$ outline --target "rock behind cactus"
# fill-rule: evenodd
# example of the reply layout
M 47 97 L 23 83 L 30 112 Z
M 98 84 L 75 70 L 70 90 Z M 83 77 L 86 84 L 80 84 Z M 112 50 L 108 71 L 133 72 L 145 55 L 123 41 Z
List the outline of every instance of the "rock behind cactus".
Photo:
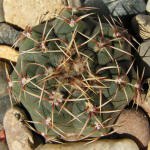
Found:
M 92 137 L 98 138 L 109 134 L 114 123 L 115 117 L 113 117 L 121 111 L 132 99 L 136 94 L 136 86 L 136 75 L 132 65 L 132 58 L 130 50 L 130 40 L 127 31 L 123 28 L 119 27 L 114 24 L 106 21 L 108 23 L 102 23 L 98 17 L 96 21 L 91 20 L 93 14 L 85 15 L 81 13 L 72 14 L 71 10 L 65 10 L 62 16 L 58 16 L 55 20 L 42 24 L 36 27 L 32 28 L 31 33 L 28 31 L 23 32 L 24 39 L 19 47 L 20 53 L 17 64 L 11 77 L 12 87 L 12 95 L 16 97 L 25 107 L 31 115 L 34 124 L 36 128 L 36 132 L 44 136 L 48 140 L 54 141 L 57 137 L 68 141 L 73 140 L 79 140 Z

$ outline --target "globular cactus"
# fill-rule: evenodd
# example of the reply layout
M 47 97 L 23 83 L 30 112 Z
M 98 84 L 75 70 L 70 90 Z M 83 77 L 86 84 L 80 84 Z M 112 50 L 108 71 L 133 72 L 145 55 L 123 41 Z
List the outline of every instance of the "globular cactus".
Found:
M 32 29 L 28 28 L 22 33 L 21 42 L 19 46 L 19 57 L 16 66 L 12 64 L 14 71 L 9 79 L 9 83 L 10 95 L 14 97 L 23 104 L 31 116 L 36 129 L 34 129 L 36 132 L 44 136 L 47 140 L 54 141 L 58 138 L 66 140 L 72 140 L 76 141 L 94 137 L 95 140 L 112 132 L 111 128 L 114 124 L 115 118 L 124 107 L 135 97 L 140 96 L 141 81 L 133 68 L 134 60 L 131 54 L 131 44 L 128 32 L 122 27 L 116 26 L 114 18 L 110 21 L 106 18 L 106 23 L 102 23 L 100 17 L 91 13 L 87 14 L 82 13 L 83 8 L 73 9 L 68 8 L 62 12 L 62 16 L 56 16 L 56 19 L 42 24 Z

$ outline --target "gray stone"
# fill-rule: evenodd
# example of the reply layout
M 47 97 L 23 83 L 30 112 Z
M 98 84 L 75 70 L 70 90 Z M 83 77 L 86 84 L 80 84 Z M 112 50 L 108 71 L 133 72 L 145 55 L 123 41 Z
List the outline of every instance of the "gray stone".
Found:
M 104 0 L 86 0 L 83 4 L 84 6 L 93 7 L 99 8 L 99 13 L 106 16 L 110 14 L 109 10 L 107 6 L 103 1 Z
M 113 16 L 122 16 L 127 15 L 136 14 L 144 12 L 146 8 L 146 4 L 145 4 L 144 0 L 110 0 L 112 1 L 108 0 L 104 0 L 108 7 L 110 11 Z
M 0 0 L 0 22 L 4 22 L 5 21 L 4 17 L 3 4 L 3 0 Z
M 20 32 L 15 29 L 11 26 L 5 23 L 0 23 L 0 44 L 2 44 L 13 45 L 16 41 L 18 39 L 19 35 Z
M 1 97 L 0 98 L 0 122 L 1 126 L 0 124 L 0 131 L 3 127 L 3 119 L 6 112 L 10 107 L 11 106 L 10 103 L 10 99 L 8 95 L 7 96 Z
M 107 10 L 109 10 L 110 14 L 112 14 L 114 16 L 122 16 L 126 15 L 137 14 L 143 12 L 145 12 L 146 8 L 146 4 L 145 4 L 144 0 L 85 0 L 84 4 L 86 5 L 93 6 L 100 8 L 100 10 L 104 11 L 104 10 L 107 6 Z M 106 15 L 105 12 L 104 15 Z M 108 14 L 108 11 L 107 12 Z
M 141 57 L 142 61 L 140 61 L 140 66 L 146 67 L 145 68 L 144 76 L 149 78 L 150 76 L 150 40 L 147 40 L 145 41 L 140 45 L 138 49 L 140 57 Z
M 8 82 L 6 77 L 5 66 L 6 64 L 9 68 L 10 66 L 5 63 L 1 61 L 0 62 L 0 96 L 4 96 L 8 94 L 8 88 L 7 88 L 8 86 Z
M 150 40 L 146 40 L 146 41 L 142 43 L 139 47 L 139 54 L 144 62 L 150 67 Z

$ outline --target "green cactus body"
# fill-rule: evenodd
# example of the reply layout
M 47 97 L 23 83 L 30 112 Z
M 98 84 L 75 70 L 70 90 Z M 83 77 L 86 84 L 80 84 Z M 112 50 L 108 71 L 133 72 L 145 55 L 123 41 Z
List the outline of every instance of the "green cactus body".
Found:
M 114 114 L 119 114 L 119 111 L 123 109 L 126 104 L 130 102 L 136 93 L 134 92 L 135 88 L 134 85 L 136 82 L 136 75 L 132 66 L 131 67 L 132 59 L 130 52 L 130 46 L 127 32 L 123 32 L 122 35 L 114 36 L 116 32 L 114 29 L 117 29 L 120 34 L 123 29 L 108 23 L 101 23 L 100 21 L 95 24 L 89 19 L 92 16 L 86 16 L 81 19 L 79 18 L 78 14 L 72 16 L 70 11 L 66 10 L 61 16 L 51 22 L 45 23 L 33 28 L 30 35 L 22 42 L 19 48 L 19 52 L 20 54 L 16 66 L 11 78 L 13 84 L 12 91 L 13 95 L 23 104 L 30 114 L 33 120 L 33 122 L 38 132 L 51 140 L 57 138 L 68 140 L 79 140 L 91 137 L 100 137 L 108 134 L 109 133 L 114 122 Z

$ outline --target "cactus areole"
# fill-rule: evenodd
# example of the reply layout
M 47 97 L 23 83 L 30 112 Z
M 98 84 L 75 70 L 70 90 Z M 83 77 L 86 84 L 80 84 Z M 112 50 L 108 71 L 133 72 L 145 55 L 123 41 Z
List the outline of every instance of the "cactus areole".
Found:
M 58 139 L 63 139 L 69 141 L 76 141 L 91 138 L 98 139 L 103 136 L 110 134 L 112 132 L 111 128 L 114 124 L 115 118 L 125 106 L 125 105 L 129 103 L 139 90 L 136 86 L 137 76 L 133 68 L 134 63 L 131 53 L 131 46 L 128 32 L 123 28 L 116 25 L 113 19 L 110 21 L 106 19 L 106 23 L 102 23 L 100 17 L 94 14 L 83 14 L 81 11 L 75 14 L 71 10 L 65 9 L 61 16 L 57 16 L 54 20 L 41 24 L 31 29 L 31 31 L 24 31 L 23 34 L 24 38 L 19 45 L 19 57 L 17 63 L 11 76 L 11 95 L 24 105 L 32 117 L 32 122 L 35 126 L 34 131 L 44 136 L 46 140 L 55 141 Z M 96 21 L 91 20 L 96 17 Z

